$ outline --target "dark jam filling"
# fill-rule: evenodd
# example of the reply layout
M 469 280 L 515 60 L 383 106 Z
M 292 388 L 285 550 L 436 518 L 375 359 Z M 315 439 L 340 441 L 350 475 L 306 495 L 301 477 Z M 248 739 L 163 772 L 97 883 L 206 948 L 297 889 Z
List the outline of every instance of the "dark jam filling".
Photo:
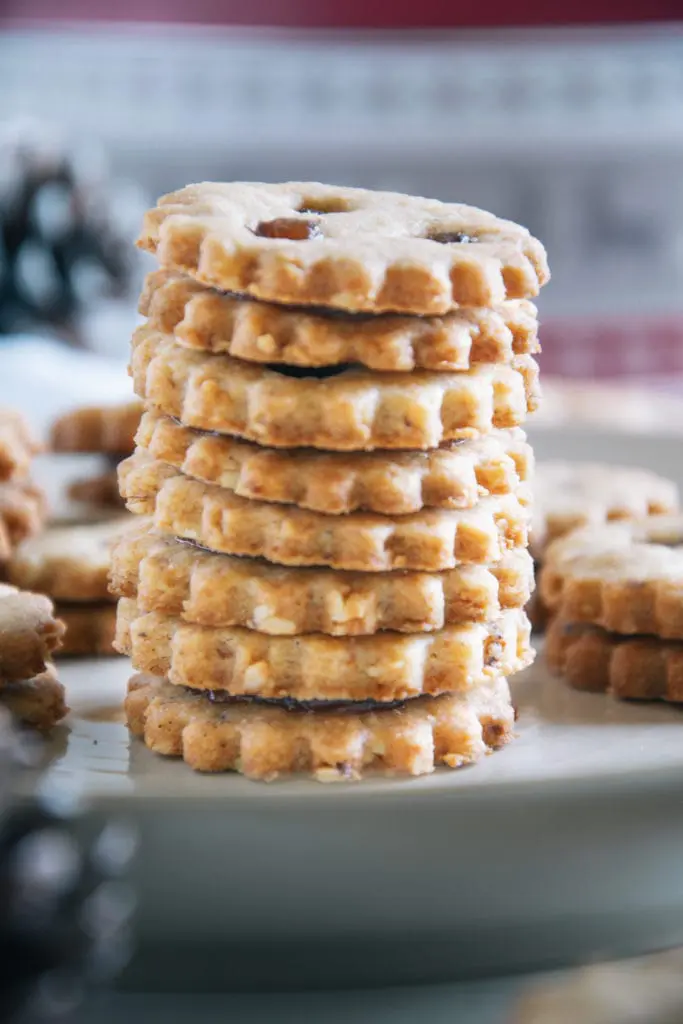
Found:
M 287 711 L 325 712 L 338 714 L 353 713 L 381 712 L 405 708 L 405 701 L 398 700 L 382 702 L 370 700 L 355 701 L 347 700 L 319 700 L 315 699 L 300 701 L 288 697 L 278 698 L 269 698 L 252 695 L 233 696 L 223 691 L 209 690 L 205 691 L 189 690 L 195 695 L 202 695 L 215 704 L 235 705 L 248 704 L 279 709 Z
M 341 364 L 334 366 L 328 366 L 312 368 L 281 364 L 267 364 L 268 369 L 281 375 L 292 378 L 310 378 L 325 379 L 337 376 L 345 372 L 350 368 L 350 364 Z

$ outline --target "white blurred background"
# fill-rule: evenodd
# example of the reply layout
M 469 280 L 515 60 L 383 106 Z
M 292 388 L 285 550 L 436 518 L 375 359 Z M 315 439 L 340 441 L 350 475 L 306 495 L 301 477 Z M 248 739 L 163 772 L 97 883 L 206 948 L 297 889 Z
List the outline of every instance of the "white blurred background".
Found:
M 160 193 L 201 179 L 311 179 L 415 192 L 480 205 L 525 224 L 546 243 L 554 276 L 541 301 L 544 372 L 578 377 L 643 376 L 666 380 L 683 372 L 683 24 L 621 24 L 592 28 L 557 27 L 375 31 L 288 29 L 282 1 L 279 27 L 64 21 L 6 19 L 0 35 L 0 93 L 5 143 L 27 137 L 66 151 L 111 223 L 113 233 L 130 254 L 143 207 Z M 79 329 L 61 331 L 71 342 L 123 358 L 135 318 L 134 297 L 144 265 L 140 256 L 130 279 L 114 288 L 90 266 L 75 273 Z M 6 197 L 17 184 L 7 157 L 0 182 Z M 22 4 L 22 11 L 45 13 L 50 4 Z M 185 16 L 187 5 L 177 2 L 168 16 Z M 35 254 L 27 276 L 36 281 Z M 293 2 L 293 20 L 305 20 Z

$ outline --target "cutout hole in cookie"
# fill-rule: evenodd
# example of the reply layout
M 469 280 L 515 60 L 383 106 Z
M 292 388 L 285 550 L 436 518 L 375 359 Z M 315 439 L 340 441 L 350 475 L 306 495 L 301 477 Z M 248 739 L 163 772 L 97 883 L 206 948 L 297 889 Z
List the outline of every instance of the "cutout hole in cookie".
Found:
M 454 243 L 459 244 L 474 243 L 478 241 L 476 237 L 461 231 L 438 231 L 428 234 L 426 237 L 434 241 L 444 244 Z
M 286 218 L 282 217 L 269 221 L 262 221 L 253 229 L 253 233 L 261 237 L 276 239 L 305 240 L 323 236 L 316 223 L 298 218 Z
M 350 208 L 347 201 L 341 197 L 329 196 L 327 197 L 319 197 L 318 199 L 304 198 L 299 208 L 298 212 L 305 214 L 318 214 L 322 215 L 349 212 Z
M 334 366 L 327 366 L 312 368 L 281 364 L 268 364 L 268 368 L 272 371 L 287 377 L 294 378 L 310 378 L 325 379 L 337 376 L 343 373 L 350 368 L 350 364 L 341 364 Z

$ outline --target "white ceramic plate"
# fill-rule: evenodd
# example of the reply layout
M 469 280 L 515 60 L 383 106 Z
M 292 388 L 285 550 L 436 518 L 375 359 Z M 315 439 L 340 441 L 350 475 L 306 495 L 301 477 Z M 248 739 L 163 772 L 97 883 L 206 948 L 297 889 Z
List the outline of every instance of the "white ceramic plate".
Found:
M 63 788 L 79 782 L 92 800 L 93 813 L 117 813 L 135 821 L 142 837 L 136 872 L 141 950 L 128 974 L 129 984 L 161 988 L 249 988 L 404 983 L 551 966 L 603 955 L 624 955 L 683 941 L 683 712 L 667 706 L 619 704 L 603 696 L 570 692 L 547 675 L 541 656 L 536 666 L 512 682 L 520 716 L 516 742 L 474 767 L 418 779 L 370 779 L 355 785 L 323 786 L 303 779 L 263 785 L 234 776 L 198 776 L 181 764 L 160 759 L 129 739 L 119 709 L 129 669 L 124 658 L 61 664 L 73 712 L 54 740 L 49 784 Z M 676 472 L 681 441 L 565 433 L 535 437 L 540 455 L 604 458 Z

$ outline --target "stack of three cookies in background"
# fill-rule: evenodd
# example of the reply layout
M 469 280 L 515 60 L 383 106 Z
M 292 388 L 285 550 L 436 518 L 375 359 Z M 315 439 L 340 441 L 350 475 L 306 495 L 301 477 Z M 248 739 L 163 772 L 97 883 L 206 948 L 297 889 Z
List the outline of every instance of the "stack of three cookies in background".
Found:
M 532 453 L 520 428 L 537 399 L 537 313 L 528 300 L 549 277 L 543 247 L 523 229 L 471 208 L 385 193 L 311 185 L 205 184 L 166 197 L 147 216 L 140 244 L 157 255 L 162 269 L 148 277 L 140 307 L 149 320 L 134 336 L 131 369 L 136 393 L 146 402 L 136 452 L 118 471 L 127 507 L 146 516 L 113 550 L 112 585 L 120 600 L 117 644 L 141 674 L 131 680 L 126 704 L 129 726 L 152 750 L 183 758 L 199 771 L 237 770 L 257 779 L 303 769 L 323 780 L 356 778 L 372 766 L 415 774 L 469 763 L 511 738 L 515 716 L 506 679 L 533 659 L 524 607 L 533 586 L 533 566 L 527 549 Z
M 25 592 L 5 582 L 0 582 L 0 708 L 6 707 L 24 724 L 47 731 L 66 714 L 65 693 L 54 672 L 51 660 L 62 641 L 64 626 L 55 616 L 51 601 L 40 594 Z M 0 409 L 0 579 L 6 579 L 17 550 L 42 528 L 47 510 L 45 495 L 32 481 L 30 475 L 32 461 L 39 448 L 22 417 L 12 410 Z

